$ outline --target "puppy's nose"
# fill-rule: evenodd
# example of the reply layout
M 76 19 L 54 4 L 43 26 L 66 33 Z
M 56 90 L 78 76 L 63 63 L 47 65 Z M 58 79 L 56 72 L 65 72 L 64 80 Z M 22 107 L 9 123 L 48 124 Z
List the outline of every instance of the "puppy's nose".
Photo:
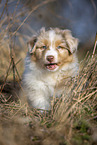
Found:
M 51 62 L 54 60 L 54 56 L 50 55 L 48 57 L 47 55 L 47 59 L 50 63 Z

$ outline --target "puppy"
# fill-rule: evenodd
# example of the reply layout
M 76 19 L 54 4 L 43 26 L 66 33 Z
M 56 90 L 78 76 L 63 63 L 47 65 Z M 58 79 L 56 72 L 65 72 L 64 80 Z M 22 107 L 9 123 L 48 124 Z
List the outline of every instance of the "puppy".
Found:
M 68 94 L 68 89 L 64 84 L 68 78 L 72 78 L 73 77 L 77 74 L 78 68 L 78 61 L 76 56 L 76 52 L 78 44 L 78 39 L 74 38 L 71 34 L 71 30 L 63 30 L 56 28 L 45 31 L 45 28 L 42 28 L 39 33 L 35 36 L 33 36 L 31 40 L 28 43 L 28 52 L 25 61 L 25 69 L 23 75 L 23 81 L 22 79 L 23 86 L 27 100 L 30 105 L 31 106 L 36 108 L 45 110 L 49 110 L 51 106 L 51 100 L 54 94 L 55 97 L 60 97 L 63 92 Z

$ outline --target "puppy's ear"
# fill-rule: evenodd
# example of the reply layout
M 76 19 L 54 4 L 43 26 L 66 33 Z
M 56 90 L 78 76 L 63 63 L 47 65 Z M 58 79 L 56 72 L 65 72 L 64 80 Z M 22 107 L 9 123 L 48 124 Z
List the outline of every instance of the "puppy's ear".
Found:
M 45 33 L 45 27 L 43 27 L 40 29 L 40 33 Z
M 73 53 L 77 50 L 79 40 L 78 39 L 73 37 L 70 30 L 63 30 L 61 31 L 65 40 L 67 44 L 67 46 L 72 54 Z
M 55 29 L 54 27 L 54 31 L 57 33 L 55 34 L 62 34 L 64 30 L 60 30 L 62 29 L 56 27 Z
M 35 35 L 31 40 L 27 42 L 28 50 L 30 54 L 33 54 L 36 48 L 37 37 Z

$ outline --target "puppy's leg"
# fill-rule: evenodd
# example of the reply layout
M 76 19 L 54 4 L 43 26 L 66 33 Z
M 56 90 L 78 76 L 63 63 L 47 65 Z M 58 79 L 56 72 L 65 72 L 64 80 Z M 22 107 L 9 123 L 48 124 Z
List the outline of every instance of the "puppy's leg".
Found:
M 39 92 L 39 90 L 35 91 L 37 90 L 30 92 L 30 93 L 27 97 L 28 102 L 31 107 L 33 107 L 44 110 L 49 110 L 50 108 L 50 103 L 48 97 L 43 93 L 45 92 Z

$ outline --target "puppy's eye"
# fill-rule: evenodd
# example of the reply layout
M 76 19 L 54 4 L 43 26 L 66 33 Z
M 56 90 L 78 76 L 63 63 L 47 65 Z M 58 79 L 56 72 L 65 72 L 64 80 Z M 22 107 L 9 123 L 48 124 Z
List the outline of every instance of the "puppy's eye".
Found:
M 42 46 L 43 49 L 47 49 L 47 46 Z
M 57 49 L 62 49 L 63 47 L 62 46 L 58 46 Z

